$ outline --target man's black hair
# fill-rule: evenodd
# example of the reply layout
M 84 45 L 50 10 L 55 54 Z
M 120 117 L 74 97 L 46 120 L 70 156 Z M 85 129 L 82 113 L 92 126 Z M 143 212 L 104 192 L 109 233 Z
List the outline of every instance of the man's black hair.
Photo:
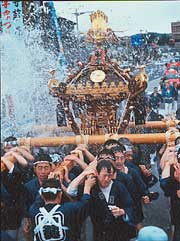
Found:
M 8 136 L 10 137 L 7 137 L 2 141 L 6 142 L 17 141 L 17 138 L 13 136 Z
M 112 150 L 114 154 L 118 152 L 120 152 L 124 153 L 126 150 L 124 146 L 123 147 L 121 146 L 114 146 L 116 147 L 112 147 L 111 150 Z
M 121 144 L 118 140 L 112 139 L 108 139 L 110 140 L 107 140 L 104 144 L 105 149 L 107 147 L 111 147 L 111 145 L 114 145 L 119 146 L 123 149 L 124 149 L 125 152 L 125 148 L 123 144 Z
M 6 147 L 10 148 L 8 147 L 14 147 L 18 146 L 17 138 L 13 136 L 8 136 L 10 137 L 6 137 L 3 142 L 2 145 L 3 149 L 8 148 Z
M 35 165 L 37 161 L 38 163 L 41 162 L 46 161 L 44 162 L 49 162 L 49 164 L 52 164 L 52 160 L 50 156 L 48 154 L 42 153 L 38 153 L 35 157 L 34 163 Z
M 115 144 L 119 145 L 119 142 L 117 140 L 113 139 L 109 139 L 106 141 L 105 142 L 103 145 L 104 147 L 109 146 Z
M 107 169 L 108 173 L 111 173 L 111 170 L 113 170 L 113 174 L 116 170 L 116 169 L 112 163 L 111 161 L 107 160 L 102 160 L 98 162 L 96 169 L 99 175 L 99 173 L 100 173 L 102 169 Z
M 104 155 L 111 156 L 110 160 L 111 158 L 111 160 L 115 160 L 115 156 L 112 150 L 110 149 L 104 148 L 100 151 L 99 152 L 97 156 L 97 160 L 100 159 L 104 159 L 103 155 L 104 157 Z
M 47 179 L 43 182 L 42 187 L 45 188 L 49 187 L 52 188 L 60 188 L 61 186 L 61 184 L 59 180 L 54 178 L 51 178 Z
M 61 190 L 61 185 L 60 181 L 54 178 L 50 178 L 46 180 L 45 180 L 42 185 L 42 188 L 49 188 L 47 187 L 54 188 L 60 188 Z M 48 201 L 54 201 L 56 198 L 59 191 L 55 194 L 51 192 L 44 192 L 44 194 L 42 190 L 42 194 L 45 200 Z

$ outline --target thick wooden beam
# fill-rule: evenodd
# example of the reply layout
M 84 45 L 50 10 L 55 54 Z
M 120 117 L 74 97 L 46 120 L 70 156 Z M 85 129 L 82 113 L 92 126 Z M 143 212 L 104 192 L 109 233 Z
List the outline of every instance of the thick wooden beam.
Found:
M 18 139 L 18 144 L 20 145 L 24 145 L 30 147 L 44 147 L 42 146 L 51 147 L 55 147 L 61 145 L 65 145 L 92 144 L 103 144 L 106 140 L 111 139 L 127 138 L 133 143 L 138 144 L 145 144 L 160 143 L 173 142 L 180 134 L 179 132 L 171 133 L 171 135 L 168 131 L 167 133 L 163 133 L 131 134 L 118 134 L 96 135 L 87 135 L 67 136 L 53 137 L 49 137 L 21 138 Z
M 18 141 L 18 145 L 32 147 L 54 147 L 62 145 L 69 145 L 74 144 L 72 145 L 85 144 L 103 144 L 106 140 L 111 139 L 118 139 L 124 137 L 129 139 L 132 143 L 139 144 L 148 144 L 167 143 L 174 142 L 177 137 L 180 137 L 180 132 L 168 132 L 164 133 L 160 133 L 142 134 L 120 134 L 94 135 L 90 136 L 86 135 L 72 136 L 50 137 L 24 138 L 19 138 Z M 71 166 L 72 162 L 63 162 L 59 170 L 64 171 L 63 165 L 67 166 Z M 13 156 L 8 156 L 4 158 L 6 158 L 10 161 L 14 163 L 16 162 L 16 158 Z M 3 171 L 7 168 L 1 160 L 1 171 Z
M 170 127 L 176 127 L 177 125 L 180 121 L 178 120 L 167 120 L 163 121 L 149 121 L 142 125 L 135 125 L 134 122 L 130 122 L 128 125 L 128 128 L 132 128 L 141 129 L 145 128 L 158 129 L 168 129 Z

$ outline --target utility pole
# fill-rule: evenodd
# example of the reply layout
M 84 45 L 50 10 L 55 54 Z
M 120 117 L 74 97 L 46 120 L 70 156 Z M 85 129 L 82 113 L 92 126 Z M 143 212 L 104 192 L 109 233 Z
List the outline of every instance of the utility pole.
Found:
M 78 12 L 78 11 L 77 7 L 74 13 L 71 14 L 74 14 L 76 18 L 76 23 L 77 27 L 76 25 L 77 31 L 77 36 L 79 33 L 79 22 L 78 17 L 81 15 L 88 13 L 92 13 L 94 11 L 88 11 Z
M 80 43 L 79 39 L 80 41 L 79 36 L 79 19 L 78 19 L 80 15 L 82 15 L 87 13 L 91 13 L 94 11 L 88 11 L 78 12 L 78 9 L 76 8 L 74 13 L 71 13 L 75 15 L 76 21 L 76 26 L 77 34 L 76 32 L 77 36 L 77 46 L 79 55 L 80 57 L 80 45 L 79 47 Z

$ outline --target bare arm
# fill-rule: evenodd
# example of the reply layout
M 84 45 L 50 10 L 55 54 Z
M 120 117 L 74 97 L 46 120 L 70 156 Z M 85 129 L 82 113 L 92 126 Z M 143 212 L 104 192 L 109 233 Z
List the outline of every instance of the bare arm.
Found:
M 11 149 L 9 149 L 11 150 L 7 152 L 1 159 L 6 166 L 9 171 L 12 171 L 14 167 L 14 163 L 8 159 L 8 157 L 12 158 L 13 157 L 15 158 L 15 162 L 16 161 L 21 165 L 25 167 L 26 165 L 27 167 L 28 162 L 22 155 L 21 153 L 16 150 L 18 149 L 13 148 Z
M 94 170 L 87 168 L 89 169 L 85 170 L 72 181 L 69 185 L 67 189 L 67 193 L 70 195 L 75 196 L 77 195 L 78 186 L 82 183 L 83 183 L 85 179 L 87 176 L 92 174 L 95 175 L 95 174 Z
M 173 162 L 172 161 L 176 160 L 175 150 L 175 146 L 170 146 L 172 147 L 167 147 L 162 156 L 160 160 L 160 166 L 162 170 L 163 170 L 167 162 L 169 161 Z
M 95 185 L 96 181 L 96 178 L 93 176 L 88 176 L 86 180 L 85 179 L 84 193 L 85 194 L 90 194 L 91 188 Z
M 22 146 L 20 147 L 16 147 L 11 149 L 11 150 L 19 152 L 20 154 L 28 160 L 33 161 L 34 159 L 33 155 L 32 155 L 28 149 L 29 148 L 24 147 L 26 146 Z
M 168 163 L 166 163 L 162 172 L 162 177 L 163 179 L 169 177 L 170 177 L 170 169 L 171 165 Z
M 86 169 L 87 165 L 88 166 L 84 161 L 81 156 L 79 157 L 78 157 L 74 155 L 72 155 L 76 153 L 74 152 L 70 152 L 73 153 L 71 155 L 67 155 L 64 159 L 65 160 L 71 160 L 78 164 L 83 170 Z
M 25 167 L 26 165 L 27 167 L 28 162 L 22 155 L 21 153 L 14 151 L 10 150 L 7 154 L 14 156 L 19 164 Z
M 5 165 L 9 171 L 14 168 L 14 163 L 13 163 L 6 158 L 2 157 L 1 156 L 1 160 Z
M 177 157 L 175 151 L 174 152 L 174 147 L 169 147 L 169 149 L 166 154 L 165 157 L 167 159 L 164 159 L 164 164 L 162 174 L 162 178 L 166 178 L 170 176 L 170 171 L 171 165 L 173 165 L 177 163 L 178 161 L 177 162 Z
M 87 145 L 82 144 L 78 145 L 79 146 L 75 149 L 82 151 L 85 156 L 87 157 L 90 162 L 92 162 L 95 158 L 95 156 L 91 153 L 89 151 L 86 146 Z
M 166 149 L 167 146 L 168 145 L 164 144 L 159 151 L 160 158 L 161 156 L 162 158 L 162 156 Z

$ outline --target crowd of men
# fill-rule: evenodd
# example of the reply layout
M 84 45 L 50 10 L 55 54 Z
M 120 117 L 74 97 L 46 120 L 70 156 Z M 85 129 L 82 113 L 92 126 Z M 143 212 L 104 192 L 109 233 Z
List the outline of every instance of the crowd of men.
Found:
M 158 87 L 154 87 L 154 91 L 153 92 L 150 96 L 149 101 L 151 107 L 155 112 L 159 113 L 159 109 L 162 103 L 164 103 L 165 107 L 165 115 L 167 116 L 172 114 L 173 113 L 175 114 L 178 108 L 178 90 L 176 81 L 173 85 L 172 85 L 167 82 L 166 81 L 162 87 L 161 95 L 158 91 Z
M 165 231 L 158 227 L 143 227 L 144 214 L 143 211 L 143 206 L 158 199 L 158 192 L 152 192 L 148 189 L 159 181 L 160 185 L 166 196 L 170 198 L 170 205 L 171 223 L 174 228 L 172 235 L 172 241 L 180 241 L 180 138 L 178 137 L 175 142 L 170 145 L 161 145 L 156 153 L 158 157 L 158 167 L 159 175 L 155 176 L 152 172 L 149 166 L 142 162 L 139 148 L 131 143 L 127 138 L 120 138 L 119 140 L 109 139 L 94 152 L 85 145 L 79 145 L 63 155 L 49 153 L 42 149 L 34 151 L 24 146 L 17 146 L 16 138 L 11 136 L 3 141 L 1 162 L 5 167 L 1 173 L 1 241 L 22 241 L 26 240 L 43 241 L 58 241 L 62 240 L 71 241 L 128 241 L 132 240 L 145 241 L 167 241 L 168 237 Z M 64 169 L 59 169 L 64 161 L 73 164 L 70 166 L 63 165 Z

